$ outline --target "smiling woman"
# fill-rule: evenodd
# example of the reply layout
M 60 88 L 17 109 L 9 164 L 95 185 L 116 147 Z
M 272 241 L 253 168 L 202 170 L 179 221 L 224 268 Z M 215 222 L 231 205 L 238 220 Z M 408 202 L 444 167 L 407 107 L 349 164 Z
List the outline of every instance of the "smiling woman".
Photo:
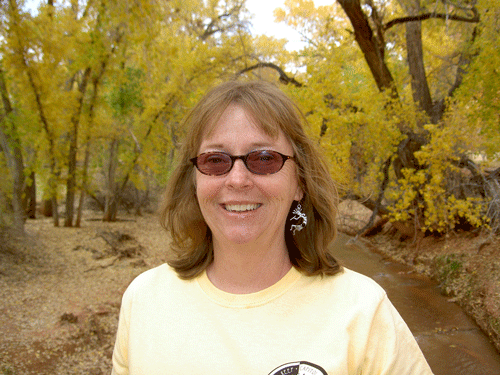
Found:
M 262 81 L 246 82 L 231 81 L 215 87 L 195 106 L 185 120 L 186 138 L 181 149 L 179 162 L 170 179 L 161 213 L 161 222 L 171 235 L 168 264 L 147 271 L 134 280 L 124 293 L 113 359 L 113 374 L 209 373 L 214 374 L 360 374 L 432 374 L 409 329 L 388 299 L 382 288 L 371 279 L 341 267 L 330 253 L 329 246 L 334 239 L 337 193 L 328 168 L 313 142 L 306 137 L 303 129 L 304 117 L 292 101 L 274 85 Z
M 213 242 L 214 260 L 207 270 L 207 275 L 217 287 L 228 292 L 240 293 L 242 291 L 247 293 L 261 290 L 277 282 L 291 267 L 284 235 L 286 219 L 293 201 L 301 201 L 303 194 L 298 182 L 296 166 L 293 162 L 284 163 L 282 158 L 272 174 L 255 174 L 241 161 L 237 160 L 224 175 L 210 176 L 200 173 L 196 174 L 196 192 L 202 215 L 211 231 Z M 293 148 L 281 131 L 276 138 L 265 133 L 243 106 L 236 104 L 228 107 L 223 113 L 209 137 L 204 138 L 199 149 L 200 153 L 222 151 L 237 155 L 256 152 L 293 154 Z M 257 278 L 250 274 L 250 280 L 240 278 L 248 264 L 253 264 L 252 268 L 263 275 Z M 268 268 L 278 263 L 282 270 L 274 275 Z M 225 286 L 221 280 L 231 280 L 231 285 Z M 224 274 L 216 271 L 221 269 L 225 270 Z M 235 258 L 235 252 L 241 255 Z
M 174 240 L 173 249 L 178 255 L 170 263 L 182 277 L 190 278 L 199 275 L 213 260 L 213 233 L 200 209 L 204 207 L 198 191 L 200 183 L 219 183 L 223 180 L 230 189 L 235 184 L 243 184 L 242 188 L 235 191 L 239 195 L 248 198 L 262 190 L 262 182 L 269 183 L 276 181 L 282 184 L 281 189 L 286 189 L 297 184 L 304 193 L 307 188 L 302 204 L 311 224 L 302 232 L 292 237 L 289 229 L 281 232 L 286 244 L 291 263 L 309 274 L 333 274 L 339 271 L 340 267 L 327 250 L 335 235 L 336 190 L 325 163 L 315 146 L 306 136 L 302 128 L 303 116 L 293 102 L 273 85 L 262 82 L 242 83 L 230 82 L 214 89 L 202 99 L 185 120 L 188 135 L 179 159 L 184 160 L 174 172 L 165 196 L 165 205 L 162 211 L 162 221 Z M 200 172 L 194 175 L 192 159 L 199 160 L 202 154 L 210 152 L 223 152 L 227 154 L 245 154 L 252 151 L 277 152 L 294 159 L 283 163 L 282 167 L 273 174 L 261 175 L 248 171 L 243 162 L 235 161 L 233 169 L 220 176 L 207 176 Z M 278 207 L 273 215 L 285 209 L 290 215 L 300 199 L 295 199 Z M 283 178 L 290 173 L 295 173 L 297 181 Z M 217 190 L 212 190 L 211 195 L 217 194 Z M 271 207 L 264 206 L 259 212 Z M 316 232 L 322 233 L 317 237 Z

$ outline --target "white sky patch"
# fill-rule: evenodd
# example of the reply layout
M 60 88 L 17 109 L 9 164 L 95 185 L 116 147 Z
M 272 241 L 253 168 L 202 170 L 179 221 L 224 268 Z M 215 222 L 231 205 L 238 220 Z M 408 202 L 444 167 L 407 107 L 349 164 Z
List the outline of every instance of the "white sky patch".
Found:
M 284 0 L 246 0 L 246 6 L 250 13 L 254 14 L 254 18 L 252 20 L 252 32 L 254 35 L 258 35 L 262 34 L 280 39 L 287 39 L 288 41 L 286 48 L 289 50 L 298 50 L 305 46 L 301 36 L 297 31 L 283 23 L 275 23 L 275 19 L 273 13 L 276 8 L 284 8 Z M 332 4 L 337 0 L 314 0 L 315 6 L 330 5 Z
M 253 26 L 251 30 L 254 35 L 258 35 L 262 34 L 280 39 L 284 39 L 288 40 L 286 47 L 289 50 L 299 50 L 305 45 L 300 34 L 292 28 L 282 23 L 276 23 L 274 17 L 273 13 L 276 8 L 284 8 L 284 4 L 285 0 L 246 0 L 246 7 L 254 16 L 252 23 Z M 40 0 L 26 0 L 26 8 L 35 13 Z M 333 4 L 336 0 L 314 0 L 315 6 L 328 5 Z

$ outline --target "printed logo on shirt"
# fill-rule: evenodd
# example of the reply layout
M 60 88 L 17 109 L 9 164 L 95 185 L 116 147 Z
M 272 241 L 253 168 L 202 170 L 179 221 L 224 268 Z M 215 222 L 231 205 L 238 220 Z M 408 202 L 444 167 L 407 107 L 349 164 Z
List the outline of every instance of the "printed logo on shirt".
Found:
M 269 375 L 327 375 L 327 372 L 321 367 L 317 365 L 304 361 L 298 362 L 293 362 L 282 365 L 272 371 Z

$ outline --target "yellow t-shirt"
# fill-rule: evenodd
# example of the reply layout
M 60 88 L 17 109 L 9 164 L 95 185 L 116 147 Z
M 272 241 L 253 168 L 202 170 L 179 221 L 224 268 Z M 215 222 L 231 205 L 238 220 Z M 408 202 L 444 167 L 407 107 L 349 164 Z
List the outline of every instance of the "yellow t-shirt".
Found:
M 364 374 L 433 374 L 412 334 L 379 285 L 367 277 L 347 269 L 335 276 L 319 277 L 306 277 L 293 268 L 277 284 L 256 293 L 235 295 L 218 290 L 209 280 L 205 273 L 196 279 L 188 281 L 181 280 L 168 265 L 163 265 L 142 274 L 133 281 L 123 296 L 118 332 L 113 357 L 113 375 L 212 374 L 216 375 L 233 374 L 243 375 L 294 374 Z

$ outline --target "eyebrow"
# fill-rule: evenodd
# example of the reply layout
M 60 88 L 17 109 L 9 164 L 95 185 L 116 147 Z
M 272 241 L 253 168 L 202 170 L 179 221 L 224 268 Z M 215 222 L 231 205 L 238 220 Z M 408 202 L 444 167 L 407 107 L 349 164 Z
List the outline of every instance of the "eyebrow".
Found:
M 251 149 L 255 149 L 268 148 L 273 146 L 273 144 L 269 142 L 257 142 L 249 145 Z M 223 150 L 227 147 L 224 144 L 220 143 L 212 143 L 214 144 L 209 144 L 204 146 L 203 148 L 206 149 L 214 149 Z

